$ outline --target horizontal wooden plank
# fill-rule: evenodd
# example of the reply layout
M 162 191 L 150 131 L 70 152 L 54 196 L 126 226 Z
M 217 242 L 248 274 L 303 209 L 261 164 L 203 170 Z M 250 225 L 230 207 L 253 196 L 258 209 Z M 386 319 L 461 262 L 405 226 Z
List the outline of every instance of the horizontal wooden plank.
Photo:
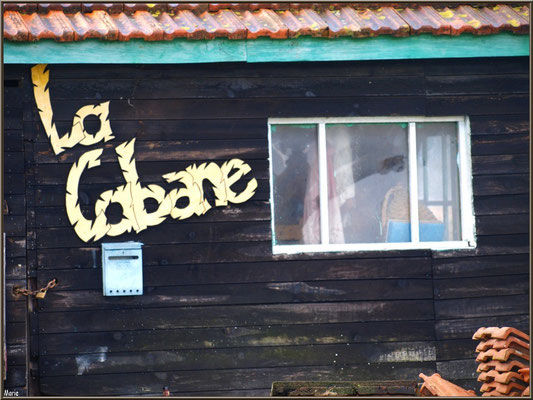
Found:
M 6 65 L 3 67 L 4 73 L 4 79 L 20 79 L 24 76 L 27 75 L 27 66 L 23 65 L 18 65 L 14 64 L 16 65 Z
M 218 390 L 212 391 L 190 392 L 186 392 L 182 391 L 179 393 L 181 396 L 194 397 L 228 397 L 232 398 L 239 397 L 269 397 L 271 392 L 271 387 L 266 387 L 258 389 L 236 390 Z M 154 396 L 154 394 L 146 394 L 146 396 Z M 143 394 L 138 396 L 144 396 Z M 171 396 L 173 395 L 171 391 Z
M 268 159 L 268 145 L 266 137 L 262 139 L 250 139 L 230 140 L 222 139 L 218 140 L 160 141 L 149 141 L 136 142 L 134 157 L 137 162 L 148 161 L 188 161 L 199 164 L 212 160 L 226 160 L 237 158 L 244 160 Z M 87 151 L 87 147 L 80 146 L 56 156 L 49 143 L 35 143 L 34 147 L 36 164 L 57 163 L 66 163 L 71 164 L 77 161 L 80 155 Z M 102 163 L 117 163 L 117 155 L 114 149 L 120 144 L 114 140 L 103 145 L 104 151 L 100 159 Z M 172 169 L 163 173 L 178 171 L 178 169 Z
M 528 93 L 529 74 L 472 75 L 461 74 L 455 75 L 446 75 L 426 76 L 424 84 L 428 95 L 445 95 L 449 94 L 460 95 L 485 94 Z
M 529 173 L 529 154 L 511 154 L 509 155 L 498 155 L 476 156 L 472 156 L 472 171 L 473 175 L 509 174 L 518 174 Z
M 193 266 L 187 263 L 183 265 L 151 265 L 150 260 L 143 256 L 144 286 L 151 287 L 186 285 L 289 282 L 307 282 L 337 280 L 362 280 L 385 279 L 398 280 L 397 284 L 400 289 L 404 283 L 401 279 L 429 279 L 431 275 L 431 263 L 429 258 L 360 259 L 283 261 L 271 262 L 203 264 Z M 44 285 L 53 278 L 57 278 L 59 282 L 55 290 L 78 290 L 101 289 L 101 252 L 95 250 L 87 255 L 93 259 L 91 264 L 82 268 L 60 269 L 66 267 L 64 263 L 48 265 L 48 269 L 44 269 L 45 265 L 39 263 L 38 284 Z
M 147 162 L 136 162 L 136 169 L 139 176 L 139 180 L 144 184 L 153 183 L 158 183 L 163 184 L 164 180 L 163 175 L 175 171 L 181 171 L 194 164 L 199 165 L 205 162 L 214 162 L 221 167 L 224 161 L 208 160 L 202 160 L 201 162 L 191 161 L 171 161 L 159 162 L 155 161 Z M 100 167 L 84 171 L 81 182 L 87 184 L 107 183 L 124 184 L 124 178 L 116 156 L 107 162 L 102 163 Z M 64 186 L 72 166 L 69 162 L 68 163 L 54 164 L 39 165 L 34 168 L 35 176 L 35 183 L 38 185 L 59 185 Z M 269 164 L 268 160 L 247 160 L 246 164 L 250 165 L 251 171 L 241 179 L 245 180 L 252 178 L 261 179 L 269 179 Z M 157 158 L 153 154 L 151 158 Z
M 442 362 L 437 362 L 437 370 L 440 375 L 444 378 L 448 380 L 457 379 L 465 380 L 466 379 L 477 379 L 478 374 L 476 371 L 478 364 L 475 360 L 475 356 L 470 359 L 460 360 L 454 360 Z
M 298 291 L 298 283 L 303 281 L 314 282 L 319 282 L 331 280 L 352 280 L 389 279 L 397 281 L 398 290 L 409 286 L 409 278 L 423 281 L 430 276 L 431 268 L 429 260 L 406 259 L 376 260 L 372 259 L 368 260 L 333 260 L 325 262 L 320 260 L 313 261 L 293 262 L 230 264 L 199 265 L 194 267 L 189 265 L 179 266 L 144 266 L 144 284 L 146 288 L 153 287 L 185 285 L 226 284 L 268 282 L 272 283 L 285 282 L 293 282 L 292 286 L 287 284 L 286 290 Z M 54 278 L 59 282 L 55 290 L 101 290 L 102 286 L 101 280 L 100 259 L 94 255 L 99 265 L 95 268 L 50 270 L 40 270 L 38 276 L 38 285 L 45 285 Z M 423 285 L 423 283 L 412 282 L 413 285 Z M 127 301 L 136 301 L 131 299 Z
M 26 366 L 14 366 L 8 368 L 6 372 L 6 378 L 4 382 L 3 388 L 7 389 L 16 390 L 15 388 L 20 387 L 26 386 Z M 19 394 L 22 395 L 21 391 Z
M 26 257 L 16 257 L 14 258 L 10 258 L 6 259 L 5 268 L 5 279 L 22 279 L 26 277 Z
M 530 221 L 529 214 L 514 214 L 512 215 L 480 216 L 476 218 L 476 231 L 478 235 L 488 235 L 511 234 L 529 233 L 529 223 Z
M 476 341 L 471 338 L 466 339 L 462 339 L 435 341 L 436 349 L 437 361 L 457 360 L 464 359 L 470 359 L 474 358 L 478 355 L 475 351 L 476 347 L 479 342 Z
M 455 299 L 445 300 L 435 300 L 435 313 L 437 319 L 474 318 L 483 315 L 487 316 L 514 315 L 527 313 L 529 308 L 529 297 L 526 293 L 521 295 L 497 296 L 474 298 Z
M 270 385 L 275 381 L 316 380 L 389 380 L 410 379 L 420 373 L 430 374 L 435 371 L 435 362 L 417 362 L 415 363 L 376 363 L 339 367 L 332 366 L 322 367 L 291 367 L 235 369 L 215 371 L 197 371 L 138 373 L 126 374 L 81 375 L 58 377 L 40 377 L 40 385 L 41 393 L 45 395 L 75 395 L 80 392 L 89 395 L 110 395 L 148 393 L 160 395 L 162 386 L 168 386 L 172 393 L 213 390 L 226 390 L 237 389 L 242 390 Z
M 518 275 L 486 277 L 479 277 L 452 279 L 438 279 L 434 281 L 434 291 L 436 299 L 442 299 L 465 298 L 491 296 L 527 294 L 529 289 L 529 274 Z M 506 266 L 502 268 L 502 273 L 508 273 Z
M 499 195 L 521 194 L 525 194 L 529 193 L 529 174 L 521 174 L 505 175 L 478 176 L 474 176 L 473 181 L 473 186 L 474 196 Z
M 426 342 L 398 342 L 394 343 L 321 345 L 309 346 L 254 347 L 244 348 L 139 352 L 117 353 L 108 353 L 104 347 L 97 353 L 83 355 L 39 356 L 40 374 L 45 376 L 82 375 L 151 372 L 158 371 L 209 370 L 216 366 L 216 370 L 226 369 L 311 366 L 344 366 L 362 363 L 379 363 L 422 362 L 435 361 L 435 350 L 433 344 Z
M 509 135 L 511 134 L 493 135 L 477 135 L 472 137 L 472 145 L 471 152 L 473 156 L 492 155 L 529 154 L 529 133 L 517 134 Z
M 24 344 L 18 344 L 16 345 L 8 345 L 6 354 L 7 358 L 8 368 L 12 366 L 25 366 L 26 362 L 26 350 L 27 346 Z
M 115 100 L 110 103 L 110 119 L 130 120 L 177 119 L 190 119 L 205 118 L 218 119 L 288 117 L 310 117 L 376 115 L 414 115 L 425 115 L 426 102 L 423 97 L 396 96 L 374 97 L 353 96 L 344 98 L 332 97 L 325 98 L 307 97 L 302 98 L 250 99 L 198 99 L 175 100 L 171 99 L 151 100 Z M 471 96 L 467 99 L 457 100 L 451 103 L 466 107 L 473 102 L 481 102 L 480 107 L 484 109 L 485 113 L 495 111 L 492 107 L 492 101 L 499 101 L 502 108 L 497 111 L 504 114 L 514 106 L 514 113 L 522 112 L 527 103 L 528 96 L 509 96 L 504 99 L 500 96 Z M 71 121 L 77 110 L 88 103 L 86 101 L 55 100 L 53 105 L 54 119 Z M 431 104 L 437 115 L 443 115 L 438 108 L 455 97 L 443 97 L 440 101 L 434 100 Z
M 529 70 L 528 57 L 511 57 L 487 58 L 480 57 L 476 58 L 464 58 L 459 61 L 453 58 L 441 59 L 436 62 L 430 62 L 429 60 L 424 63 L 424 73 L 428 76 L 451 75 L 484 75 L 507 74 L 526 74 Z
M 447 258 L 468 257 L 487 256 L 521 254 L 529 254 L 529 234 L 509 234 L 507 235 L 499 235 L 477 236 L 477 245 L 475 249 L 465 249 L 441 251 L 432 253 L 434 258 Z
M 24 173 L 24 152 L 4 151 L 3 156 L 4 174 L 15 173 Z
M 23 152 L 23 135 L 22 130 L 12 130 L 4 129 L 3 135 L 4 137 L 4 150 L 7 152 Z
M 4 193 L 8 195 L 25 194 L 25 175 L 20 173 L 11 173 L 9 174 L 4 174 Z
M 7 236 L 26 236 L 26 217 L 22 215 L 16 215 L 18 216 L 10 215 L 5 215 L 3 218 L 3 223 L 4 231 Z M 9 203 L 8 206 L 9 208 Z
M 519 254 L 517 255 L 497 255 L 481 257 L 447 258 L 433 259 L 433 276 L 436 278 L 456 278 L 479 277 L 523 274 L 527 274 L 529 270 L 529 254 Z
M 134 138 L 138 141 L 152 141 L 203 140 L 259 139 L 265 137 L 267 130 L 267 118 L 251 119 L 247 118 L 225 119 L 211 119 L 207 118 L 175 120 L 171 117 L 163 120 L 124 120 L 112 119 L 112 131 L 116 141 L 125 141 Z M 35 140 L 39 142 L 50 143 L 39 120 L 36 121 L 31 129 L 37 132 Z M 58 121 L 58 132 L 70 132 L 72 121 Z M 85 123 L 91 127 L 89 120 Z
M 23 127 L 22 113 L 22 109 L 14 109 L 6 107 L 4 109 L 4 116 L 3 125 L 4 129 L 9 130 L 14 130 L 21 131 Z
M 502 235 L 480 236 L 477 238 L 478 246 L 476 255 L 518 254 L 528 253 L 529 234 L 514 234 L 512 235 Z
M 520 194 L 516 195 L 481 196 L 476 196 L 474 199 L 475 216 L 486 215 L 520 214 L 529 212 L 529 194 Z
M 50 66 L 50 79 L 71 79 L 75 80 L 98 79 L 105 75 L 109 79 L 164 79 L 187 78 L 194 76 L 200 78 L 263 77 L 299 77 L 303 76 L 316 77 L 328 76 L 339 77 L 362 76 L 423 76 L 423 64 L 419 63 L 413 65 L 412 61 L 402 60 L 391 60 L 385 63 L 381 61 L 359 61 L 355 63 L 351 61 L 310 62 L 294 62 L 289 64 L 277 63 L 256 63 L 252 64 L 233 62 L 212 64 L 208 63 L 202 64 L 124 64 L 119 68 L 111 64 L 94 64 L 89 68 L 73 68 L 67 64 L 59 64 Z M 528 73 L 528 67 L 524 70 L 518 73 Z M 517 68 L 509 66 L 505 68 Z
M 304 71 L 301 77 L 208 77 L 201 79 L 191 79 L 191 75 L 171 79 L 146 77 L 142 79 L 113 79 L 111 85 L 109 79 L 102 78 L 78 80 L 51 79 L 49 85 L 51 96 L 54 100 L 92 100 L 96 99 L 115 100 L 128 99 L 132 100 L 145 99 L 183 99 L 282 98 L 329 97 L 334 93 L 337 97 L 352 96 L 391 95 L 420 95 L 424 93 L 423 86 L 411 76 L 396 76 L 392 85 L 389 76 L 357 77 L 346 76 L 341 79 L 337 76 L 314 76 L 311 80 Z M 461 85 L 475 92 L 478 86 L 483 88 L 494 87 L 489 93 L 500 93 L 503 87 L 508 87 L 507 92 L 527 93 L 528 74 L 504 76 L 497 80 L 498 86 L 494 86 L 494 78 L 478 77 L 476 81 Z M 448 78 L 447 84 L 440 79 L 428 81 L 430 93 L 442 91 L 442 85 L 448 89 L 447 93 L 455 93 L 455 85 L 461 87 L 457 80 Z M 486 84 L 490 81 L 491 85 Z
M 431 280 L 414 279 L 338 281 L 302 282 L 285 282 L 254 284 L 228 284 L 172 287 L 166 286 L 154 287 L 144 286 L 143 296 L 102 297 L 101 278 L 92 282 L 96 290 L 64 291 L 59 286 L 48 292 L 45 302 L 40 302 L 39 310 L 55 311 L 144 308 L 172 306 L 190 306 L 236 304 L 265 304 L 299 302 L 405 299 L 432 298 Z M 63 281 L 60 274 L 56 274 L 58 281 Z M 160 284 L 166 284 L 160 280 Z
M 263 242 L 241 242 L 238 247 L 230 247 L 226 244 L 213 243 L 208 245 L 200 244 L 143 246 L 143 266 L 164 266 L 229 263 L 301 260 L 318 260 L 351 259 L 350 263 L 354 263 L 354 254 L 359 259 L 382 258 L 387 260 L 374 269 L 375 273 L 393 259 L 401 257 L 409 263 L 411 257 L 428 257 L 431 253 L 426 250 L 384 251 L 353 252 L 284 254 L 272 255 L 272 241 Z M 100 264 L 101 255 L 100 250 L 100 243 L 81 248 L 51 249 L 38 250 L 37 255 L 39 268 L 44 269 L 95 268 Z M 426 270 L 428 263 L 411 266 Z M 111 242 L 122 241 L 120 236 L 117 241 L 114 237 L 107 240 Z M 515 236 L 513 244 L 522 246 L 523 239 L 517 244 Z M 499 243 L 497 236 L 494 242 Z M 197 269 L 195 265 L 192 269 Z
M 433 318 L 433 305 L 431 300 L 397 300 L 393 301 L 375 301 L 328 303 L 308 303 L 231 306 L 176 307 L 152 309 L 112 310 L 39 313 L 39 332 L 43 333 L 108 331 L 113 330 L 123 331 L 137 329 L 171 329 L 183 327 L 213 327 L 298 324 L 375 321 L 426 320 Z
M 498 135 L 503 134 L 528 134 L 529 130 L 529 117 L 528 113 L 520 114 L 500 115 L 497 113 L 494 114 L 484 115 L 473 115 L 469 117 L 470 121 L 471 134 L 474 136 L 477 135 L 489 135 L 494 134 Z
M 9 324 L 19 322 L 23 322 L 26 320 L 27 308 L 26 301 L 11 301 L 6 303 L 6 309 L 5 313 L 6 323 Z
M 45 185 L 45 186 L 35 186 L 35 199 L 37 207 L 48 207 L 59 206 L 64 207 L 65 203 L 65 185 Z M 107 190 L 114 190 L 122 184 L 97 184 L 87 185 L 83 184 L 78 187 L 79 200 L 82 205 L 94 205 L 102 193 Z M 257 180 L 257 188 L 250 200 L 257 201 L 268 201 L 270 197 L 270 187 L 267 180 Z M 179 187 L 179 183 L 168 184 L 165 182 L 158 182 L 157 184 L 164 188 L 168 192 L 175 188 Z M 242 185 L 246 185 L 249 180 L 247 176 L 242 181 Z M 204 192 L 206 198 L 209 202 L 211 196 L 208 192 Z M 240 180 L 237 184 L 241 184 Z M 146 184 L 146 182 L 141 183 Z
M 529 332 L 529 314 L 493 316 L 492 315 L 482 314 L 473 318 L 462 318 L 436 321 L 435 326 L 436 340 L 459 339 L 471 339 L 474 333 L 481 327 L 497 326 L 501 327 L 506 326 L 514 327 L 525 332 Z
M 244 203 L 238 204 L 232 204 L 226 207 L 214 207 L 205 214 L 198 216 L 193 216 L 186 221 L 188 222 L 199 222 L 203 223 L 218 222 L 258 221 L 270 221 L 271 209 L 269 202 L 265 201 L 253 201 L 251 200 Z M 66 211 L 64 207 L 44 207 L 35 209 L 36 228 L 71 227 Z M 182 224 L 184 220 L 175 220 L 169 217 L 164 224 Z M 91 206 L 84 206 L 81 211 L 88 213 L 84 215 L 90 215 L 91 210 Z
M 26 322 L 11 322 L 8 324 L 6 324 L 6 344 L 26 344 Z
M 251 327 L 233 326 L 222 328 L 187 328 L 168 330 L 155 330 L 108 332 L 40 334 L 39 339 L 39 352 L 44 355 L 73 353 L 80 354 L 101 352 L 101 347 L 104 343 L 109 353 L 139 351 L 230 348 L 272 346 L 288 346 L 292 345 L 311 346 L 323 344 L 372 343 L 407 341 L 429 341 L 434 339 L 433 321 L 385 321 L 379 322 L 345 323 L 298 325 L 250 326 Z
M 24 257 L 26 254 L 26 237 L 6 237 L 6 257 L 10 258 L 15 257 Z
M 521 114 L 526 113 L 529 108 L 529 95 L 510 94 L 500 95 L 489 94 L 491 95 L 445 96 L 434 96 L 426 98 L 426 111 L 427 115 L 441 116 L 448 115 L 485 115 L 490 113 L 505 114 Z
M 271 240 L 271 226 L 270 221 L 260 221 L 203 223 L 188 223 L 183 220 L 180 224 L 172 223 L 163 223 L 157 226 L 149 228 L 139 233 L 134 232 L 120 236 L 122 241 L 137 240 L 147 245 L 154 245 L 162 243 L 166 245 L 190 243 L 231 243 L 230 247 L 239 247 L 238 243 L 243 241 L 250 242 Z M 47 228 L 37 231 L 37 248 L 47 248 L 81 247 L 85 244 L 75 233 L 72 227 L 67 228 Z
M 21 216 L 26 214 L 26 210 L 25 206 L 26 202 L 25 194 L 17 194 L 15 195 L 5 195 L 4 198 L 5 202 L 7 202 L 8 211 L 8 215 L 21 215 Z

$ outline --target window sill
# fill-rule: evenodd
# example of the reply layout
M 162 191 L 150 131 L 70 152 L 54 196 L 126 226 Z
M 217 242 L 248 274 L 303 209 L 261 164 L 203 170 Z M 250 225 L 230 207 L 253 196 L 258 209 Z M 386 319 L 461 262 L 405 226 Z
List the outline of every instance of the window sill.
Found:
M 470 241 L 449 241 L 445 242 L 440 242 L 398 243 L 370 243 L 348 244 L 318 244 L 296 245 L 273 245 L 273 254 L 287 254 L 327 252 L 351 252 L 374 251 L 407 250 L 412 250 L 427 249 L 440 251 L 443 250 L 474 249 L 476 246 L 475 242 Z

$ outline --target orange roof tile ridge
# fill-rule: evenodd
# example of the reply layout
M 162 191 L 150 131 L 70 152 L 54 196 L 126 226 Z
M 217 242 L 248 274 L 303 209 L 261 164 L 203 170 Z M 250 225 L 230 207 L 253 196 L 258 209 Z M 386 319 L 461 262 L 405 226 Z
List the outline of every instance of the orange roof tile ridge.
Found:
M 451 5 L 442 9 L 429 5 L 414 4 L 404 7 L 397 4 L 371 3 L 289 3 L 160 3 L 151 5 L 146 3 L 41 3 L 35 4 L 7 3 L 4 10 L 4 36 L 7 40 L 24 42 L 49 38 L 58 41 L 77 41 L 92 38 L 127 41 L 133 38 L 141 38 L 147 41 L 167 40 L 179 37 L 190 39 L 211 39 L 217 37 L 226 37 L 230 39 L 254 39 L 260 36 L 267 36 L 277 39 L 307 35 L 331 38 L 341 36 L 362 37 L 380 35 L 406 36 L 427 33 L 438 35 L 457 35 L 467 32 L 480 35 L 509 31 L 526 35 L 529 31 L 529 7 L 525 6 L 511 8 L 504 5 L 493 5 L 482 7 L 474 7 L 466 5 Z M 184 11 L 189 13 L 196 18 L 179 18 Z M 204 19 L 202 23 L 195 23 L 194 19 Z

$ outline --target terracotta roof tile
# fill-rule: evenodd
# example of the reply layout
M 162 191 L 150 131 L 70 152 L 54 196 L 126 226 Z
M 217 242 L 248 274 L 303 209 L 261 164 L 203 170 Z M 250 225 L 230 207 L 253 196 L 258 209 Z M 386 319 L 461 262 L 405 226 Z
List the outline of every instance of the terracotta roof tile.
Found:
M 483 372 L 479 375 L 477 380 L 481 382 L 489 382 L 494 381 L 500 383 L 507 384 L 510 382 L 514 382 L 522 384 L 528 383 L 524 381 L 523 377 L 520 373 L 511 371 L 509 372 L 503 372 L 501 373 L 493 369 L 486 372 Z
M 481 327 L 474 333 L 473 338 L 474 340 L 491 339 L 489 338 L 502 339 L 507 339 L 508 336 L 511 335 L 515 336 L 529 342 L 529 335 L 517 329 L 509 327 L 491 327 L 487 328 L 485 327 Z
M 4 11 L 4 38 L 14 41 L 29 41 L 29 31 L 20 13 L 12 11 Z
M 491 391 L 495 390 L 502 394 L 508 394 L 514 389 L 521 394 L 526 388 L 526 386 L 515 382 L 511 382 L 507 384 L 504 384 L 496 382 L 488 382 L 490 383 L 485 383 L 481 386 L 480 390 L 482 393 Z
M 522 376 L 525 383 L 529 383 L 530 369 L 528 368 L 523 368 L 518 371 Z
M 506 349 L 498 350 L 494 349 L 490 349 L 485 352 L 480 352 L 476 358 L 476 361 L 480 362 L 489 360 L 490 359 L 498 361 L 518 360 L 522 360 L 529 361 L 529 354 L 513 349 Z
M 332 38 L 342 36 L 364 37 L 381 35 L 404 36 L 426 33 L 437 35 L 458 35 L 465 33 L 484 35 L 505 31 L 521 34 L 529 33 L 529 5 L 512 7 L 505 5 L 493 5 L 480 7 L 467 5 L 444 7 L 425 5 L 410 5 L 406 8 L 401 4 L 383 6 L 366 3 L 157 3 L 57 3 L 21 4 L 8 3 L 4 5 L 4 38 L 13 41 L 34 41 L 42 39 L 53 39 L 59 41 L 77 41 L 92 38 L 127 41 L 133 38 L 141 38 L 148 41 L 169 40 L 180 37 L 191 39 L 211 39 L 217 37 L 226 37 L 232 39 L 253 39 L 263 36 L 282 39 L 306 35 Z
M 435 396 L 454 396 L 471 397 L 476 396 L 474 391 L 464 389 L 444 379 L 437 373 L 430 376 L 427 376 L 422 373 L 418 376 L 423 379 L 424 382 L 420 390 L 422 396 L 426 396 L 430 395 Z
M 477 370 L 478 373 L 485 371 L 489 371 L 490 369 L 494 369 L 500 372 L 517 371 L 520 369 L 529 367 L 522 361 L 513 360 L 506 362 L 502 362 L 493 360 L 489 360 L 491 361 L 481 363 L 478 365 Z
M 517 338 L 513 336 L 510 336 L 506 339 L 490 339 L 485 341 L 481 341 L 476 348 L 476 352 L 485 351 L 491 348 L 499 350 L 506 348 L 513 348 L 523 352 L 529 352 L 529 343 Z
M 530 388 L 529 386 L 523 391 L 522 396 L 528 396 L 529 398 L 530 394 Z
M 451 31 L 451 24 L 445 20 L 440 15 L 432 6 L 420 6 L 418 7 L 407 7 L 404 9 L 399 11 L 400 16 L 406 21 L 410 28 L 410 32 L 413 34 L 430 33 L 441 35 L 445 34 L 449 35 Z

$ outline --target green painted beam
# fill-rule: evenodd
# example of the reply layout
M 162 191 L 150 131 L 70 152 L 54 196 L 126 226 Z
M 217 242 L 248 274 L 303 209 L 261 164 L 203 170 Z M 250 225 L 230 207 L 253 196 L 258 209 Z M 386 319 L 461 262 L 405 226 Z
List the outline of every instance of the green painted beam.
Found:
M 334 39 L 305 37 L 281 40 L 262 38 L 251 40 L 232 40 L 221 38 L 210 40 L 198 40 L 176 39 L 171 41 L 149 42 L 142 40 L 132 40 L 125 42 L 111 42 L 95 40 L 61 43 L 49 40 L 27 43 L 4 42 L 4 63 L 71 63 L 75 64 L 114 63 L 171 63 L 258 62 L 331 61 L 441 58 L 529 56 L 529 35 L 516 35 L 509 33 L 501 33 L 492 35 L 478 36 L 467 34 L 456 36 L 442 36 L 424 35 L 399 38 L 383 35 L 371 38 L 355 38 L 343 37 Z

